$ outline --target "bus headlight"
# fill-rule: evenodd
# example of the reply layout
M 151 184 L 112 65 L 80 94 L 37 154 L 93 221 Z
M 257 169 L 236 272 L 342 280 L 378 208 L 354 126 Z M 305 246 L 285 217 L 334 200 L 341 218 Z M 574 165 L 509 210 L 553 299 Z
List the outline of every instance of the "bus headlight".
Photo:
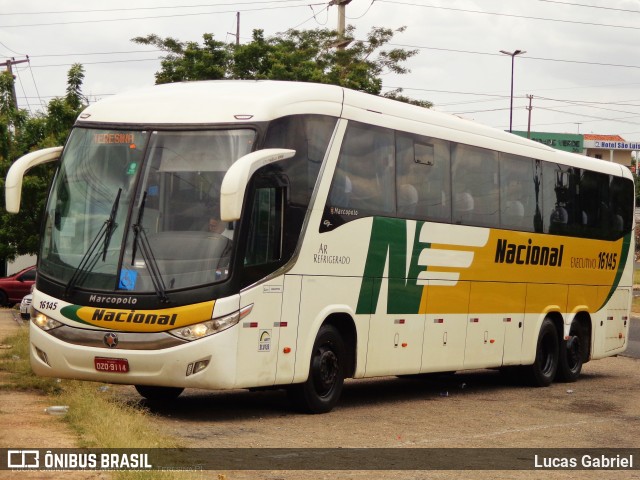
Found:
M 63 323 L 53 319 L 42 313 L 36 311 L 32 318 L 33 323 L 41 329 L 47 331 L 57 328 L 63 325 Z
M 231 314 L 196 324 L 171 330 L 168 332 L 182 339 L 190 341 L 196 340 L 225 330 L 237 324 L 240 320 L 248 315 L 253 307 L 253 303 Z

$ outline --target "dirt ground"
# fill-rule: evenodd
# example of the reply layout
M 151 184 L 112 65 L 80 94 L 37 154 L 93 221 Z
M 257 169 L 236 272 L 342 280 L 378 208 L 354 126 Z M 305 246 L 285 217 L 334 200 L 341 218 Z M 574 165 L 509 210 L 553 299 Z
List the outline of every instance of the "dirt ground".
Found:
M 498 372 L 485 370 L 427 380 L 387 378 L 347 382 L 339 407 L 327 415 L 311 416 L 294 413 L 289 409 L 285 395 L 279 391 L 245 392 L 186 391 L 177 401 L 161 406 L 145 404 L 132 387 L 115 387 L 123 399 L 147 405 L 153 414 L 152 420 L 163 433 L 176 436 L 187 448 L 254 448 L 265 447 L 288 448 L 457 448 L 461 447 L 534 448 L 640 448 L 640 360 L 619 356 L 587 363 L 580 381 L 570 384 L 557 383 L 547 388 L 533 388 L 511 384 Z M 183 478 L 237 480 L 252 479 L 453 479 L 458 478 L 491 479 L 499 478 L 618 479 L 640 478 L 640 471 L 394 471 L 195 471 Z M 44 413 L 47 398 L 31 393 L 9 393 L 3 390 L 0 405 L 0 447 L 76 447 L 74 436 L 60 419 Z M 13 317 L 0 310 L 0 339 L 20 327 Z M 40 472 L 37 477 L 0 471 L 0 478 L 59 478 Z M 76 475 L 66 472 L 65 478 L 109 478 L 102 473 Z
M 0 390 L 0 448 L 18 449 L 23 448 L 71 448 L 78 447 L 76 435 L 59 417 L 46 413 L 45 409 L 51 405 L 45 396 L 34 392 L 25 392 Z M 0 351 L 5 352 L 8 346 L 3 343 L 4 339 L 16 332 L 21 328 L 27 328 L 21 320 L 17 311 L 8 309 L 0 309 Z M 0 471 L 0 479 L 28 479 L 56 480 L 60 478 L 60 472 L 16 472 Z M 64 478 L 71 480 L 108 480 L 111 476 L 103 472 L 64 472 Z M 7 384 L 7 376 L 6 372 L 0 372 L 0 385 Z

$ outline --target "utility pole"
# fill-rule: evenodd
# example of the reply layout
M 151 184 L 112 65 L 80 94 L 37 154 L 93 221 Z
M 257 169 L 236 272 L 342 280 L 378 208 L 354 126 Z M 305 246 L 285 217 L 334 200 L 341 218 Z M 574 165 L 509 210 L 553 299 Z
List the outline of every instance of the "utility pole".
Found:
M 15 58 L 7 59 L 3 64 L 6 68 L 9 73 L 12 77 L 14 81 L 12 83 L 12 101 L 14 106 L 17 111 L 18 105 L 15 84 L 15 77 L 13 74 L 12 65 L 29 62 L 29 58 L 27 55 L 26 59 L 20 60 L 15 60 Z
M 530 139 L 531 129 L 531 121 L 532 103 L 533 95 L 526 95 L 529 99 L 529 106 L 527 107 L 528 113 L 528 123 L 527 134 L 527 138 Z
M 240 44 L 240 12 L 237 12 L 237 17 L 236 36 L 236 46 L 239 46 Z
M 346 5 L 350 3 L 353 0 L 332 0 L 329 2 L 329 6 L 336 5 L 338 6 L 338 23 L 337 27 L 338 35 L 338 42 L 335 46 L 339 49 L 344 49 L 352 41 L 345 40 L 344 36 L 346 27 L 345 17 L 346 19 L 345 9 Z
M 236 40 L 236 46 L 240 46 L 240 12 L 236 12 L 236 33 L 227 32 L 228 35 L 232 35 L 235 36 Z

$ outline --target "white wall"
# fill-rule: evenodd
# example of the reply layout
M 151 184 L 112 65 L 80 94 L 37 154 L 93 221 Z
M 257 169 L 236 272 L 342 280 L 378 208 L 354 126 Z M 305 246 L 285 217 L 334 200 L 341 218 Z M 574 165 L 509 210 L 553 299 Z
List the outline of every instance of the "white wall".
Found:
M 7 262 L 7 277 L 23 269 L 36 264 L 37 260 L 37 257 L 33 255 L 24 255 L 16 258 L 16 260 L 12 262 Z

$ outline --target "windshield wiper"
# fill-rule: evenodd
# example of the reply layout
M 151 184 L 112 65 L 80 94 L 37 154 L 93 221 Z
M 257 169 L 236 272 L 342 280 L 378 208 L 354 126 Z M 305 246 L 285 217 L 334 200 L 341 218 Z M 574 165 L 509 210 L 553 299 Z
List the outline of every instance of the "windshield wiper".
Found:
M 122 191 L 122 188 L 119 188 L 109 216 L 103 224 L 80 261 L 69 281 L 65 289 L 65 296 L 68 296 L 73 289 L 80 281 L 84 282 L 89 273 L 93 270 L 100 256 L 101 255 L 95 255 L 101 242 L 102 242 L 102 260 L 106 262 L 106 255 L 113 233 L 118 225 L 115 221 Z
M 136 254 L 139 246 L 144 261 L 148 271 L 157 295 L 162 302 L 167 303 L 169 299 L 166 293 L 166 288 L 162 276 L 145 231 L 142 226 L 142 222 L 147 196 L 146 190 L 143 195 L 139 209 L 136 223 L 132 225 L 134 235 L 133 240 L 131 265 L 134 267 Z

